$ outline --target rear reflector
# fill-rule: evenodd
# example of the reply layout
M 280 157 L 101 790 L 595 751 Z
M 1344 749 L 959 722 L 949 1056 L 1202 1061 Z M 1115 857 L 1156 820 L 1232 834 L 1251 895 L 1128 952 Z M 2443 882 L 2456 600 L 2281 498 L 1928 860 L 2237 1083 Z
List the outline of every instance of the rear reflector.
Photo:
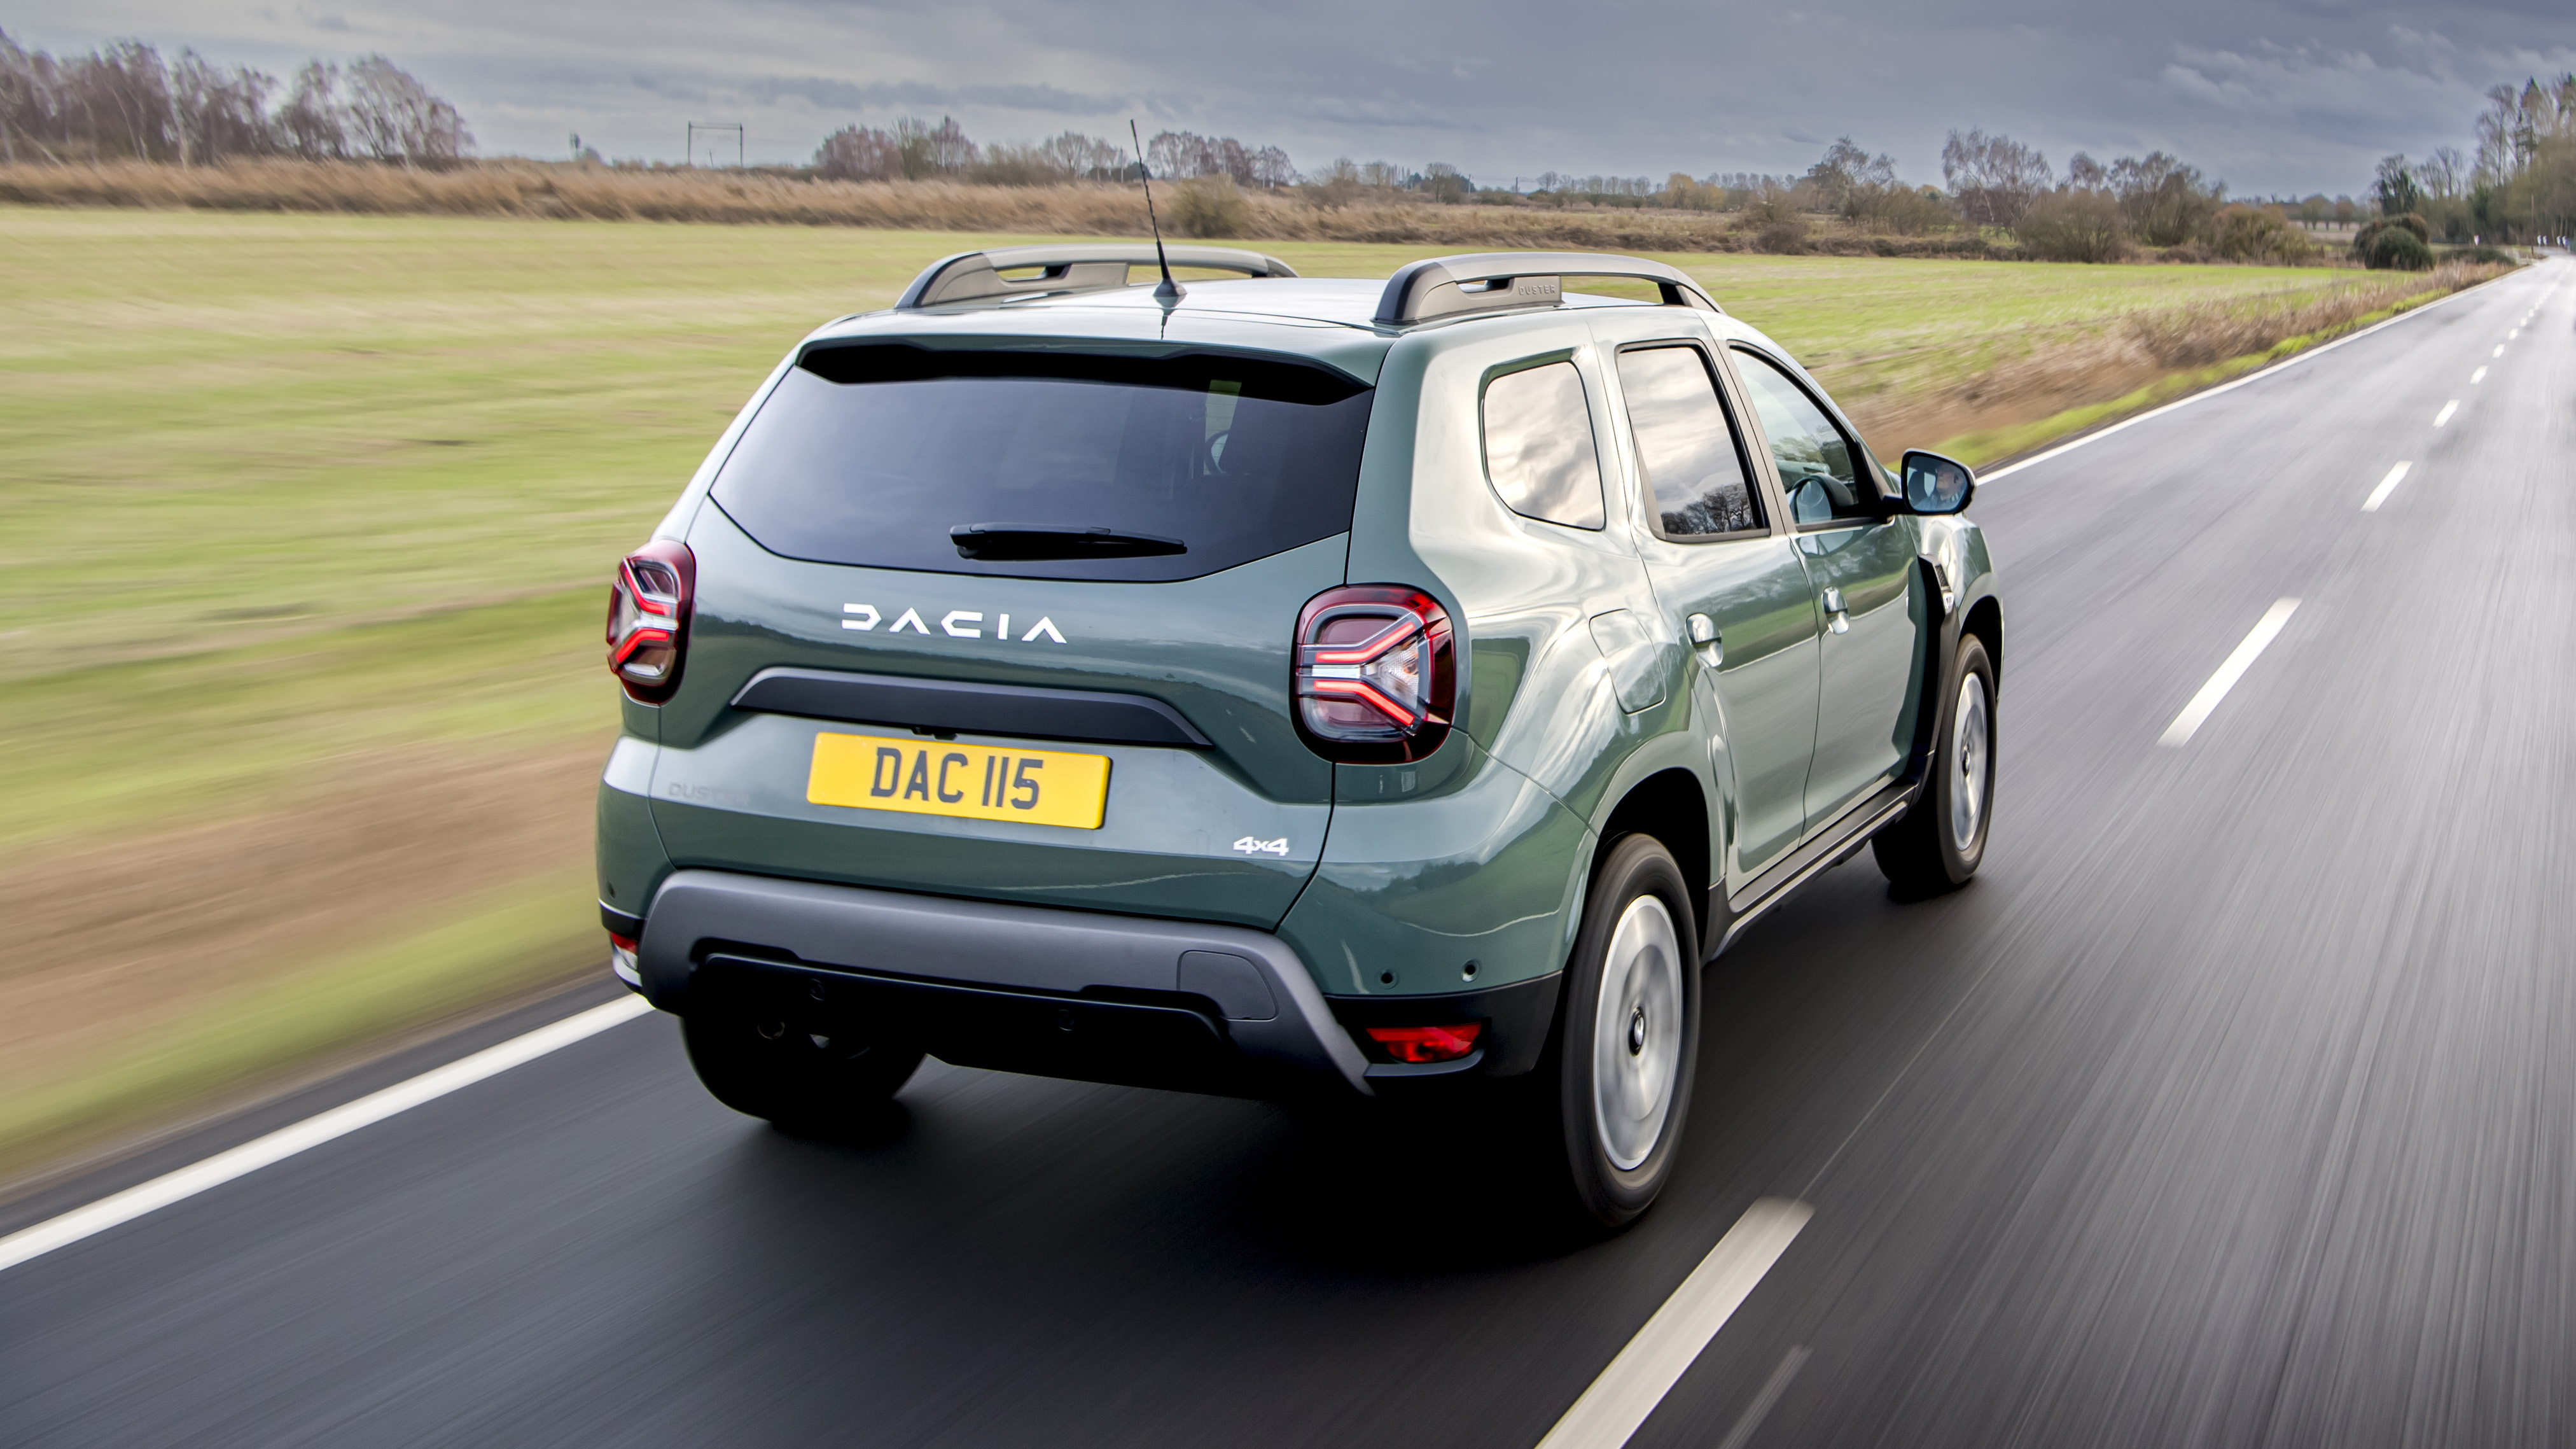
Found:
M 1445 1026 L 1366 1027 L 1366 1034 L 1397 1062 L 1409 1064 L 1428 1064 L 1459 1059 L 1475 1051 L 1483 1023 L 1465 1023 Z

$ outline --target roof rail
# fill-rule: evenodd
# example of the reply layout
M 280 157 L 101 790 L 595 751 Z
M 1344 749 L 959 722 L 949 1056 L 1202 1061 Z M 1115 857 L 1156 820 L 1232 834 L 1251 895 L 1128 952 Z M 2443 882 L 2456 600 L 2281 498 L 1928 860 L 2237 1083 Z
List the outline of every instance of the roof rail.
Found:
M 1696 282 L 1673 266 L 1645 259 L 1605 254 L 1527 251 L 1468 254 L 1426 259 L 1408 264 L 1389 278 L 1374 320 L 1379 326 L 1400 326 L 1459 315 L 1560 305 L 1564 275 L 1647 279 L 1658 284 L 1663 305 L 1722 311 Z
M 896 303 L 897 309 L 917 309 L 952 303 L 1111 289 L 1125 286 L 1130 266 L 1154 267 L 1158 258 L 1151 242 L 1108 242 L 1104 243 L 1035 245 L 956 254 L 933 263 L 915 278 Z M 1277 258 L 1245 250 L 1198 246 L 1172 246 L 1165 248 L 1171 266 L 1239 272 L 1253 277 L 1293 277 L 1298 274 Z M 1031 268 L 1040 269 L 1034 277 L 1008 278 L 1000 273 Z

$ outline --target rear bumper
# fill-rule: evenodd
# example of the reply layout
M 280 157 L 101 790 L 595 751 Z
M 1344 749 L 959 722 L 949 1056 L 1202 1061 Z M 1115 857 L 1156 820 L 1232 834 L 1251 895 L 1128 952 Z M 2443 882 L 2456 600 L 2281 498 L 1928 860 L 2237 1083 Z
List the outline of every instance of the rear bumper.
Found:
M 1369 1065 L 1296 954 L 1275 936 L 1250 929 L 912 894 L 708 870 L 681 870 L 663 882 L 646 917 L 636 958 L 641 991 L 659 1008 L 684 1014 L 698 1005 L 750 1006 L 818 1026 L 856 1018 L 911 1035 L 944 1061 L 1048 1075 L 1262 1095 L 1320 1085 L 1372 1096 Z

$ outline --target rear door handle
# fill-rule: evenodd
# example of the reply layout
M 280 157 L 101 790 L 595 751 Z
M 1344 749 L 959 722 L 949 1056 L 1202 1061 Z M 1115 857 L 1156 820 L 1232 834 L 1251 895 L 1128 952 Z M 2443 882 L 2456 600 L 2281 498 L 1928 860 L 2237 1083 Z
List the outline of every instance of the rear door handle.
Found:
M 1848 615 L 1842 591 L 1837 587 L 1829 587 L 1823 591 L 1822 604 L 1826 614 L 1829 631 L 1838 635 L 1848 632 Z

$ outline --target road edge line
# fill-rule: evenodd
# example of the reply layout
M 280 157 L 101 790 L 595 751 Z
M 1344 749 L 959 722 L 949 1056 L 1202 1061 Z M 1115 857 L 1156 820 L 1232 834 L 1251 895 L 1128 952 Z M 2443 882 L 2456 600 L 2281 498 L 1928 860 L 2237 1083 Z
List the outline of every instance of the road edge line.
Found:
M 127 1189 L 0 1238 L 0 1272 L 148 1214 L 571 1045 L 652 1011 L 641 997 L 629 996 L 586 1010 Z
M 1790 1245 L 1813 1215 L 1810 1205 L 1786 1198 L 1763 1198 L 1751 1205 L 1541 1440 L 1536 1449 L 1619 1449 L 1637 1430 Z
M 2274 376 L 2304 362 L 2435 309 L 2518 272 L 2510 272 L 2408 310 L 2350 334 L 2300 352 L 2225 383 L 2197 392 L 1977 476 L 1980 484 L 1992 482 L 2166 414 Z

